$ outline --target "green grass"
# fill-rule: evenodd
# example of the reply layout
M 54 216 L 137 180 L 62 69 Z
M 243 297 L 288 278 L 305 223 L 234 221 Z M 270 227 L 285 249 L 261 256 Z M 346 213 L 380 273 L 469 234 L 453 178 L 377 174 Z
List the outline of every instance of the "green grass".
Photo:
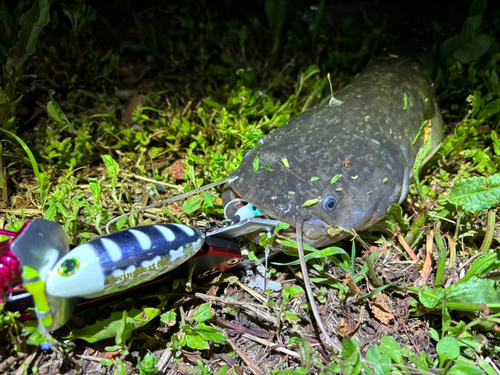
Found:
M 334 91 L 344 85 L 371 59 L 383 52 L 390 38 L 382 14 L 372 14 L 361 27 L 354 18 L 345 17 L 331 27 L 328 5 L 321 2 L 321 11 L 309 26 L 303 22 L 306 7 L 273 0 L 246 17 L 234 17 L 233 4 L 161 5 L 136 12 L 130 2 L 118 8 L 113 1 L 96 8 L 82 0 L 69 5 L 52 4 L 50 21 L 38 37 L 36 54 L 33 42 L 24 42 L 26 60 L 17 66 L 16 77 L 6 76 L 0 85 L 1 143 L 1 186 L 7 184 L 8 197 L 1 196 L 0 226 L 17 230 L 22 222 L 36 216 L 60 222 L 72 243 L 82 243 L 105 233 L 104 227 L 111 218 L 147 204 L 223 179 L 238 166 L 244 153 L 270 131 L 330 95 L 327 73 L 331 73 Z M 337 330 L 353 337 L 343 339 L 343 353 L 326 357 L 303 336 L 310 311 L 301 298 L 300 280 L 285 285 L 282 292 L 266 292 L 261 310 L 280 323 L 273 325 L 261 317 L 248 327 L 277 333 L 269 339 L 296 353 L 276 367 L 262 367 L 268 374 L 345 373 L 419 373 L 494 373 L 490 360 L 497 363 L 500 290 L 491 275 L 500 269 L 496 212 L 498 205 L 500 89 L 498 78 L 499 43 L 488 38 L 498 32 L 498 13 L 488 11 L 478 20 L 482 2 L 477 0 L 463 26 L 445 17 L 428 22 L 439 54 L 434 71 L 435 87 L 448 129 L 442 148 L 412 185 L 403 209 L 392 207 L 386 222 L 393 232 L 370 232 L 358 238 L 361 247 L 347 242 L 306 255 L 321 308 L 348 307 L 335 312 Z M 207 293 L 207 286 L 196 285 L 188 278 L 140 297 L 116 300 L 100 309 L 81 312 L 53 336 L 68 351 L 97 346 L 95 337 L 109 340 L 103 345 L 117 356 L 101 360 L 120 374 L 134 367 L 143 373 L 156 373 L 158 364 L 148 353 L 168 348 L 181 373 L 225 373 L 225 367 L 214 364 L 219 353 L 232 358 L 242 367 L 245 362 L 232 344 L 244 345 L 226 332 L 234 329 L 211 326 L 217 316 L 240 326 L 245 307 L 202 303 L 193 293 Z M 155 217 L 135 215 L 116 223 L 116 230 L 161 221 L 195 224 L 204 219 L 221 220 L 220 188 L 155 211 Z M 1 3 L 0 52 L 4 63 L 20 29 L 16 21 L 29 5 L 21 1 L 15 10 Z M 25 351 L 30 323 L 15 322 L 13 313 L 4 312 L 1 319 L 4 334 L 2 344 L 11 353 Z M 239 301 L 244 293 L 235 277 L 223 276 L 215 282 L 214 295 Z M 296 262 L 289 258 L 270 269 L 274 280 L 294 279 Z M 407 245 L 420 259 L 415 263 L 402 251 Z M 281 355 L 263 344 L 261 355 Z M 386 312 L 381 304 L 385 297 L 393 302 Z M 153 181 L 166 187 L 166 193 L 158 193 Z M 185 351 L 199 350 L 194 362 Z M 381 336 L 367 336 L 377 326 Z M 426 286 L 418 277 L 428 271 Z M 246 346 L 246 354 L 252 358 L 255 349 Z M 369 255 L 364 245 L 376 247 Z M 247 244 L 255 253 L 261 248 Z

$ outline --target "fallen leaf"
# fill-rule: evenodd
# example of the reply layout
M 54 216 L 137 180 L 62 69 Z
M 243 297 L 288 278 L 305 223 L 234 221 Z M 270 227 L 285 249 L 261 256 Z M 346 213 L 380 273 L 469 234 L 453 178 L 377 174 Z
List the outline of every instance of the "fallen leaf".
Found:
M 181 159 L 180 159 L 175 162 L 174 162 L 170 168 L 170 172 L 172 176 L 175 180 L 184 180 L 185 178 L 185 170 L 186 168 L 183 160 Z
M 394 317 L 389 306 L 387 302 L 390 298 L 388 296 L 382 293 L 377 293 L 372 299 L 369 304 L 374 315 L 380 322 L 387 325 Z

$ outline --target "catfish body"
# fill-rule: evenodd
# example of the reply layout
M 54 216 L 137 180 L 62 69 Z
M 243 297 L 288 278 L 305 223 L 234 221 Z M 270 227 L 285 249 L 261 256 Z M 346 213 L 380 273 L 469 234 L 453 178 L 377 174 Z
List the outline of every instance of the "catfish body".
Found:
M 293 118 L 287 123 L 270 134 L 268 138 L 245 156 L 239 168 L 233 174 L 236 178 L 224 188 L 223 199 L 224 205 L 238 197 L 258 207 L 263 214 L 289 224 L 294 228 L 299 220 L 304 223 L 302 235 L 305 243 L 318 247 L 337 241 L 346 236 L 342 233 L 332 233 L 328 228 L 338 226 L 359 231 L 367 228 L 384 217 L 390 204 L 401 202 L 407 195 L 417 152 L 423 143 L 422 126 L 427 120 L 431 130 L 433 152 L 437 149 L 442 137 L 443 122 L 435 98 L 432 84 L 416 63 L 404 58 L 379 58 L 333 98 L 328 105 L 310 110 Z M 251 239 L 259 241 L 256 233 Z

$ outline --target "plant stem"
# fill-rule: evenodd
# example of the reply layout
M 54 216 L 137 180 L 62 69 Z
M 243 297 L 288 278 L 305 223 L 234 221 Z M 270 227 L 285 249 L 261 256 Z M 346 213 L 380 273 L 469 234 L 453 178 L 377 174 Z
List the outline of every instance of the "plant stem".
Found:
M 8 198 L 7 181 L 7 177 L 6 170 L 4 170 L 2 159 L 2 145 L 0 141 L 0 187 L 2 192 L 1 194 L 2 200 L 7 206 L 8 202 Z

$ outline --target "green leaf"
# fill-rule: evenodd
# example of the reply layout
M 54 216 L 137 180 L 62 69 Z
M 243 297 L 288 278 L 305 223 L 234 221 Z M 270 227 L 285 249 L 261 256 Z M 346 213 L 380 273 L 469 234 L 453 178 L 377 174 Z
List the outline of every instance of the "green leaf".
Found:
M 0 106 L 7 104 L 7 98 L 6 94 L 0 86 Z
M 298 298 L 305 293 L 302 287 L 298 286 L 292 286 L 288 288 L 288 292 L 291 298 Z
M 195 332 L 190 332 L 192 333 L 186 333 L 185 340 L 185 344 L 189 347 L 193 349 L 206 350 L 210 348 L 210 347 L 207 341 L 202 338 L 199 334 Z
M 271 30 L 271 34 L 272 38 L 275 43 L 273 50 L 276 50 L 280 37 L 282 30 L 284 26 L 287 15 L 288 7 L 289 0 L 265 0 L 264 9 L 267 19 L 269 25 Z
M 197 195 L 196 195 L 189 197 L 183 204 L 181 208 L 183 212 L 184 212 L 189 215 L 190 215 L 196 211 L 201 208 L 203 198 Z
M 203 198 L 202 208 L 206 209 L 209 208 L 213 208 L 214 206 L 215 198 L 207 192 L 205 191 L 204 191 L 200 193 Z
M 192 348 L 197 349 L 209 349 L 208 340 L 216 342 L 222 342 L 228 339 L 227 338 L 222 330 L 219 330 L 206 325 L 204 323 L 200 323 L 196 328 L 194 328 L 188 325 L 184 325 L 179 328 L 185 332 L 186 338 L 186 345 Z
M 124 363 L 119 359 L 121 358 L 116 358 L 115 361 L 115 368 L 114 375 L 127 375 L 127 369 Z
M 470 63 L 479 59 L 483 54 L 487 52 L 493 43 L 493 39 L 487 35 L 483 34 L 476 37 L 470 39 L 466 41 L 454 52 L 452 56 L 457 60 L 464 64 Z
M 197 309 L 196 310 L 193 315 L 193 319 L 200 323 L 205 321 L 211 319 L 213 315 L 211 310 L 210 307 L 210 302 L 208 302 L 203 304 Z
M 408 224 L 405 220 L 403 216 L 403 211 L 400 205 L 396 204 L 391 204 L 388 208 L 387 212 L 387 216 L 384 222 L 390 227 L 392 231 L 398 231 L 398 225 L 401 232 L 406 232 L 408 228 Z
M 22 15 L 19 22 L 22 28 L 18 35 L 18 42 L 8 53 L 7 65 L 12 66 L 17 73 L 22 65 L 28 57 L 36 51 L 36 42 L 42 30 L 50 21 L 49 2 L 48 0 L 34 0 L 32 8 L 27 12 Z
M 47 103 L 46 110 L 50 118 L 54 121 L 59 125 L 61 126 L 70 125 L 70 123 L 66 116 L 56 101 L 52 97 L 52 100 Z
M 459 357 L 460 352 L 460 348 L 457 340 L 453 337 L 447 336 L 440 340 L 437 345 L 436 348 L 440 361 L 440 368 L 444 367 L 444 362 L 448 360 L 453 360 Z
M 394 285 L 394 282 L 380 287 L 379 287 L 360 297 L 359 300 L 362 300 L 373 297 L 374 296 L 379 293 L 385 289 L 389 288 L 390 286 Z
M 496 174 L 486 177 L 474 177 L 456 182 L 447 198 L 447 201 L 456 206 L 463 206 L 464 210 L 469 211 L 478 211 L 484 209 L 489 209 L 499 204 L 500 202 L 500 174 Z
M 320 177 L 314 176 L 312 178 L 311 176 L 311 181 L 316 181 L 320 179 Z
M 366 359 L 371 362 L 371 364 L 377 375 L 389 375 L 391 372 L 391 358 L 387 355 L 381 353 L 378 345 L 375 345 L 368 350 L 366 354 Z
M 433 309 L 440 308 L 445 296 L 446 298 L 446 306 L 455 310 L 470 311 L 482 311 L 481 304 L 486 304 L 489 308 L 497 310 L 500 308 L 500 291 L 495 280 L 489 279 L 482 279 L 472 275 L 466 282 L 460 282 L 445 289 L 439 289 L 433 290 L 427 286 L 423 286 L 419 292 L 419 297 L 420 301 L 425 307 Z
M 102 157 L 105 164 L 107 168 L 108 176 L 111 180 L 116 181 L 120 170 L 118 163 L 109 155 L 103 155 Z
M 341 176 L 337 174 L 336 176 L 335 174 L 334 178 L 333 176 L 330 182 L 332 184 L 336 183 L 339 179 L 340 177 Z
M 340 364 L 342 370 L 342 374 L 347 375 L 356 375 L 360 373 L 361 365 L 361 355 L 358 342 L 354 339 L 349 339 L 348 337 L 344 337 L 342 341 L 342 360 Z
M 253 169 L 256 171 L 260 170 L 259 169 L 259 160 L 258 156 L 255 156 L 254 160 L 253 161 Z
M 276 235 L 280 230 L 284 230 L 289 228 L 291 226 L 287 223 L 281 222 L 275 227 L 274 232 Z
M 27 154 L 30 160 L 35 176 L 37 180 L 40 180 L 40 174 L 37 162 L 33 154 L 29 148 L 24 141 L 15 134 L 8 131 L 0 128 L 0 130 L 2 130 L 6 133 L 10 135 L 17 140 L 17 141 L 22 147 Z
M 401 347 L 399 343 L 391 336 L 385 336 L 381 338 L 380 350 L 382 353 L 387 355 L 395 362 L 400 365 L 404 365 L 404 362 L 402 358 L 401 351 Z
M 147 353 L 144 358 L 145 359 L 138 358 L 136 367 L 140 370 L 140 375 L 154 375 L 158 373 L 159 371 L 156 367 L 158 360 L 153 354 L 149 353 Z
M 336 247 L 328 247 L 328 248 L 321 250 L 317 250 L 313 252 L 306 255 L 305 254 L 305 258 L 306 262 L 307 262 L 312 259 L 320 259 L 322 258 L 340 254 L 349 256 L 348 255 L 343 249 Z M 272 264 L 274 265 L 287 266 L 294 266 L 300 264 L 300 260 L 296 260 L 288 263 L 279 263 L 273 262 Z M 278 242 L 280 243 L 285 244 L 281 241 Z
M 186 338 L 184 333 L 178 333 L 171 336 L 171 345 L 174 349 L 181 350 L 186 343 Z M 182 337 L 180 338 L 179 339 L 179 334 Z
M 479 120 L 480 119 L 486 119 L 500 112 L 500 99 L 496 100 L 488 103 L 481 111 L 478 115 Z M 493 132 L 492 131 L 492 135 L 493 137 L 493 133 L 497 133 Z
M 313 205 L 319 202 L 319 198 L 315 198 L 317 199 L 311 199 L 306 201 L 302 206 L 303 207 L 308 207 Z
M 55 216 L 57 213 L 57 207 L 54 205 L 52 203 L 46 211 L 44 217 L 44 219 L 49 220 L 54 220 Z
M 449 369 L 446 373 L 448 375 L 484 375 L 484 372 L 474 364 L 462 363 L 458 363 Z
M 286 168 L 290 168 L 288 160 L 285 156 L 281 158 L 283 159 L 282 160 L 283 164 Z
M 481 359 L 477 362 L 479 362 L 479 366 L 485 371 L 487 375 L 498 375 L 498 373 L 492 368 L 490 364 L 489 364 L 484 360 Z
M 153 308 L 145 308 L 141 310 L 137 309 L 133 309 L 128 312 L 127 317 L 123 321 L 123 312 L 115 312 L 107 319 L 95 323 L 95 324 L 71 331 L 69 336 L 65 337 L 71 340 L 82 339 L 88 342 L 93 343 L 108 338 L 115 337 L 120 334 L 130 337 L 131 330 L 139 328 L 145 325 L 160 314 L 160 310 Z
M 287 311 L 284 311 L 284 315 L 285 319 L 291 323 L 300 321 L 301 320 L 300 317 L 299 317 L 291 312 Z
M 169 311 L 162 314 L 161 313 L 160 320 L 161 322 L 169 326 L 172 326 L 176 324 L 176 317 L 177 317 L 176 313 L 172 310 Z
M 457 284 L 462 283 L 467 281 L 474 276 L 481 277 L 485 275 L 489 272 L 496 269 L 500 268 L 500 251 L 494 251 L 482 255 L 472 262 L 467 273 Z

